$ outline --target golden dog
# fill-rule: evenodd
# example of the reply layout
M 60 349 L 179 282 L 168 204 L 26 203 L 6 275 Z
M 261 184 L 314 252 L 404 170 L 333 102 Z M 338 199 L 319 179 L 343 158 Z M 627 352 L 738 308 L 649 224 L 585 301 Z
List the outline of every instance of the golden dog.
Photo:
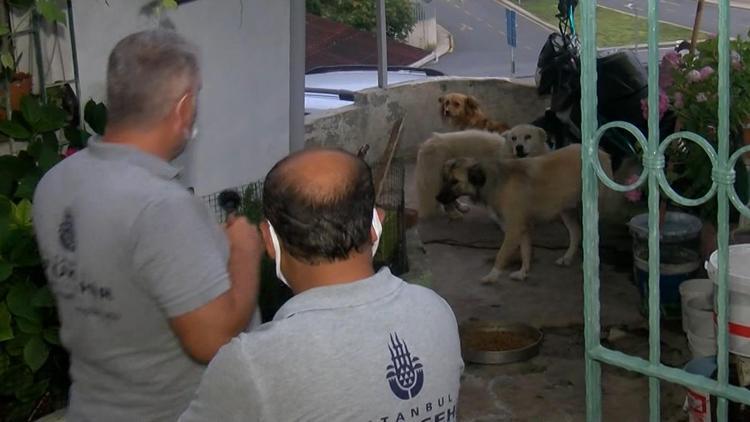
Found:
M 501 133 L 509 129 L 506 124 L 489 119 L 480 108 L 478 101 L 474 97 L 459 93 L 448 93 L 438 98 L 441 108 L 441 116 L 444 120 L 448 120 L 455 126 L 463 130 L 471 128 L 486 130 L 494 132 Z
M 520 270 L 511 273 L 510 278 L 518 280 L 526 279 L 530 270 L 532 250 L 531 234 L 535 223 L 550 221 L 559 216 L 568 230 L 570 244 L 564 255 L 555 262 L 559 265 L 569 266 L 579 247 L 581 239 L 581 227 L 577 214 L 581 193 L 581 145 L 575 144 L 538 157 L 511 160 L 505 159 L 480 159 L 463 157 L 446 161 L 443 167 L 443 186 L 436 199 L 439 203 L 448 204 L 467 194 L 476 202 L 484 204 L 505 222 L 505 237 L 492 269 L 481 281 L 485 283 L 497 281 L 505 272 L 509 264 L 520 248 L 522 265 Z M 599 151 L 599 159 L 608 177 L 612 175 L 609 155 Z
M 547 138 L 544 130 L 528 125 L 519 125 L 501 135 L 494 133 L 475 129 L 441 134 L 433 133 L 432 137 L 423 143 L 418 150 L 416 168 L 416 180 L 419 204 L 418 210 L 420 218 L 428 218 L 436 215 L 440 209 L 440 205 L 435 198 L 442 186 L 441 170 L 446 160 L 459 157 L 488 158 L 512 158 L 522 156 L 535 156 L 546 154 L 549 150 L 546 142 Z M 457 201 L 444 207 L 451 219 L 461 218 L 463 212 L 469 211 L 467 207 Z M 508 140 L 516 137 L 514 141 Z

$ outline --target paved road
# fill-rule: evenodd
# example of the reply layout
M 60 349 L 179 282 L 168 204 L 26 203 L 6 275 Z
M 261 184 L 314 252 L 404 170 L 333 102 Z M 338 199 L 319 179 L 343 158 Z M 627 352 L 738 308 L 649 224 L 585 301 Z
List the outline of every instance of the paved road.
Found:
M 505 7 L 492 0 L 434 0 L 438 22 L 454 35 L 454 51 L 441 57 L 438 63 L 431 63 L 426 66 L 440 70 L 447 74 L 462 76 L 510 76 L 510 50 L 506 43 Z M 550 31 L 518 15 L 517 20 L 517 39 L 518 47 L 516 51 L 516 76 L 534 75 L 538 54 Z
M 696 9 L 696 0 L 660 0 L 660 18 L 661 20 L 692 28 Z M 750 10 L 735 7 L 731 9 L 730 18 L 730 30 L 732 36 L 741 35 L 745 38 L 750 27 Z M 705 2 L 701 25 L 701 29 L 710 33 L 717 33 L 718 29 L 718 5 Z M 598 4 L 631 13 L 634 13 L 625 6 L 630 2 L 638 9 L 639 16 L 645 16 L 647 12 L 647 0 L 598 0 Z

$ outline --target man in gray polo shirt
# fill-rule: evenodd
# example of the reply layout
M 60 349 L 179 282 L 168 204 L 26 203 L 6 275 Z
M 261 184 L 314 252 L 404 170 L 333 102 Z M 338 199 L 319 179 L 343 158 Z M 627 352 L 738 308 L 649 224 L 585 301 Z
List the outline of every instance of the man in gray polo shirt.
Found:
M 263 209 L 267 221 L 260 224 L 267 253 L 275 259 L 278 277 L 289 284 L 295 294 L 277 313 L 273 321 L 248 334 L 241 335 L 222 348 L 208 367 L 194 400 L 179 421 L 379 421 L 455 421 L 460 377 L 463 367 L 455 317 L 447 303 L 431 290 L 404 282 L 385 268 L 374 274 L 372 259 L 379 235 L 380 217 L 374 211 L 374 192 L 370 169 L 363 161 L 346 152 L 334 150 L 309 150 L 286 157 L 268 173 L 264 186 Z
M 207 363 L 219 348 L 247 326 L 257 298 L 259 261 L 263 249 L 257 229 L 244 219 L 235 219 L 223 233 L 204 205 L 175 180 L 179 170 L 169 164 L 185 147 L 195 124 L 197 95 L 201 84 L 195 49 L 174 32 L 158 30 L 136 33 L 121 40 L 109 56 L 107 77 L 108 123 L 104 139 L 92 139 L 87 148 L 64 160 L 46 174 L 35 192 L 33 214 L 35 228 L 49 283 L 56 298 L 61 325 L 60 337 L 71 356 L 70 374 L 72 379 L 67 421 L 174 421 L 185 410 L 198 384 Z

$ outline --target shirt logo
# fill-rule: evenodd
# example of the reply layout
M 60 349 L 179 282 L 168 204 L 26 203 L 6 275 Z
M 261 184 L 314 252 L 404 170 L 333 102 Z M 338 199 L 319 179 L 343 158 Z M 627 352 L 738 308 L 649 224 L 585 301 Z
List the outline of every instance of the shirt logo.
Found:
M 76 248 L 76 242 L 73 217 L 69 208 L 66 208 L 64 212 L 63 219 L 58 229 L 59 239 L 61 246 L 66 250 L 70 252 L 75 252 Z
M 422 389 L 424 378 L 422 367 L 418 357 L 412 356 L 405 341 L 401 340 L 396 333 L 390 334 L 390 343 L 388 346 L 391 358 L 391 363 L 387 367 L 387 372 L 386 377 L 392 391 L 399 399 L 406 400 L 416 397 Z

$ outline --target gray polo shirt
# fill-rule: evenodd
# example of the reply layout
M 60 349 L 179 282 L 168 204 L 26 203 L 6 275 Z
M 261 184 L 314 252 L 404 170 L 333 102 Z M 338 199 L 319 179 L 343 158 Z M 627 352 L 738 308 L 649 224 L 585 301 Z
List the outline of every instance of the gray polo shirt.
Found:
M 211 301 L 230 288 L 227 267 L 229 250 L 226 238 L 204 204 L 175 180 L 178 170 L 159 158 L 125 146 L 91 140 L 87 148 L 62 161 L 44 176 L 35 192 L 33 214 L 35 230 L 50 286 L 56 298 L 61 325 L 61 342 L 71 354 L 70 374 L 72 379 L 67 421 L 174 421 L 188 405 L 205 367 L 193 361 L 182 349 L 179 340 L 170 328 L 168 319 L 191 311 Z
M 455 421 L 460 379 L 463 368 L 456 321 L 453 312 L 444 300 L 431 290 L 407 283 L 396 277 L 386 267 L 370 278 L 353 283 L 311 289 L 292 298 L 280 309 L 273 320 L 248 334 L 243 334 L 222 348 L 208 367 L 194 400 L 181 418 L 181 422 L 206 421 L 361 421 L 366 422 L 425 421 Z

